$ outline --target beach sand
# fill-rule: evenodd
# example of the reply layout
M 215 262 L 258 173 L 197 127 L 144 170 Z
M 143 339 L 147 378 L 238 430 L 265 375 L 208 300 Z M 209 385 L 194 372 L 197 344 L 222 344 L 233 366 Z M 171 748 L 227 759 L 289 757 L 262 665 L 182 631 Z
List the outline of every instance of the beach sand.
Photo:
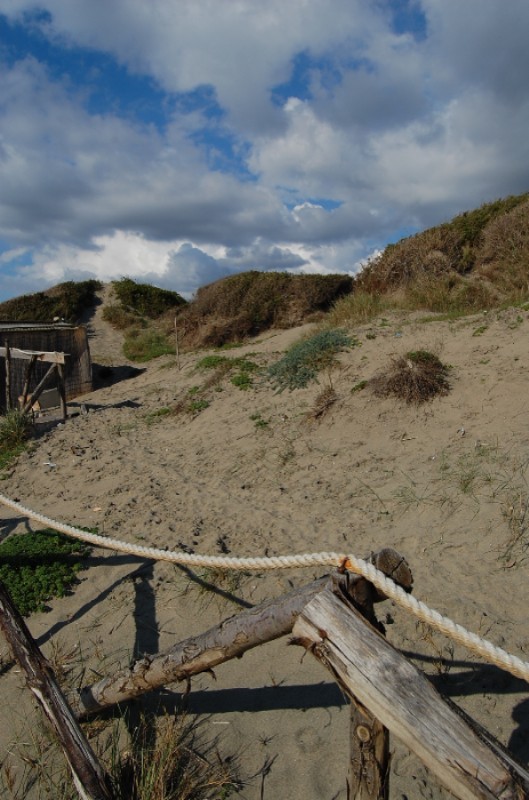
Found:
M 364 556 L 381 547 L 392 546 L 406 557 L 414 575 L 414 594 L 431 606 L 525 660 L 529 658 L 527 469 L 529 462 L 529 313 L 518 308 L 450 321 L 428 321 L 418 316 L 391 315 L 355 330 L 360 345 L 340 355 L 338 366 L 305 389 L 277 393 L 265 378 L 256 378 L 253 387 L 244 392 L 225 379 L 206 393 L 210 405 L 195 415 L 165 413 L 209 377 L 195 368 L 201 354 L 164 357 L 134 369 L 120 354 L 121 337 L 101 320 L 101 305 L 89 323 L 93 362 L 113 366 L 115 375 L 133 377 L 103 386 L 68 405 L 72 415 L 64 425 L 43 416 L 35 446 L 21 456 L 0 486 L 2 493 L 47 516 L 127 541 L 206 554 L 271 555 L 331 550 Z M 184 700 L 185 687 L 174 685 L 143 702 L 174 709 L 182 705 L 200 721 L 205 741 L 214 741 L 220 757 L 237 761 L 241 788 L 236 796 L 250 800 L 293 798 L 346 799 L 349 707 L 331 677 L 315 659 L 284 639 L 261 647 L 194 680 Z M 233 595 L 235 602 L 203 588 L 177 567 L 95 549 L 71 596 L 50 601 L 48 612 L 31 615 L 27 624 L 46 655 L 69 673 L 64 680 L 93 682 L 142 653 L 156 653 L 238 611 L 237 599 L 254 604 L 325 574 L 326 568 L 223 577 L 210 573 L 199 577 Z M 376 607 L 391 642 L 431 677 L 435 685 L 500 740 L 525 765 L 529 759 L 529 704 L 526 683 L 494 668 L 386 601 Z M 417 408 L 351 388 L 387 367 L 392 357 L 417 349 L 433 350 L 450 368 L 451 393 Z M 41 731 L 40 715 L 16 667 L 10 666 L 7 646 L 1 642 L 0 690 L 3 706 L 0 746 L 18 776 L 29 766 L 24 761 Z M 414 756 L 392 738 L 391 799 L 450 797 Z M 312 326 L 300 329 L 270 332 L 226 355 L 248 357 L 265 367 Z M 41 527 L 0 506 L 0 536 Z M 310 416 L 317 397 L 331 380 L 339 400 L 318 420 Z

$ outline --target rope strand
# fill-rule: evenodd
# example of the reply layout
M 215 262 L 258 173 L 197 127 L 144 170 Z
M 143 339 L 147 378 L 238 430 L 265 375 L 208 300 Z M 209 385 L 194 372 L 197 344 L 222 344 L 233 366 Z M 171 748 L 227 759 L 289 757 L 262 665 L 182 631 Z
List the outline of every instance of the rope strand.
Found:
M 324 566 L 339 567 L 345 563 L 348 570 L 364 577 L 389 598 L 416 617 L 495 665 L 528 682 L 529 678 L 529 664 L 498 647 L 437 612 L 407 593 L 391 579 L 371 564 L 352 555 L 329 552 L 314 553 L 285 556 L 239 558 L 224 556 L 207 556 L 142 546 L 87 532 L 73 526 L 53 520 L 24 506 L 0 493 L 0 502 L 21 514 L 72 537 L 100 547 L 156 560 L 197 567 L 208 567 L 233 570 L 265 571 L 279 569 Z

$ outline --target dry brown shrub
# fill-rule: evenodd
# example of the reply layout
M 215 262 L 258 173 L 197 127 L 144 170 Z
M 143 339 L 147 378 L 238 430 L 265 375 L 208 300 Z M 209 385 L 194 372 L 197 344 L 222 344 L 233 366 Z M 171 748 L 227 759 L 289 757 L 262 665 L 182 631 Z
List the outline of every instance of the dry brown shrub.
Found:
M 529 201 L 518 206 L 509 212 L 493 219 L 484 231 L 482 245 L 479 251 L 479 258 L 482 263 L 480 274 L 496 285 L 505 293 L 520 292 L 527 294 L 529 289 Z
M 328 386 L 319 393 L 315 400 L 314 405 L 308 415 L 308 418 L 313 420 L 318 419 L 325 415 L 332 406 L 336 403 L 338 396 L 335 390 L 332 386 Z
M 177 326 L 182 332 L 183 339 L 187 347 L 208 346 L 220 346 L 227 343 L 239 341 L 273 327 L 289 328 L 307 321 L 312 315 L 328 310 L 337 299 L 352 290 L 352 277 L 345 275 L 294 275 L 287 273 L 252 271 L 231 276 L 199 289 L 194 300 L 177 314 Z
M 383 253 L 368 264 L 360 274 L 355 285 L 355 289 L 371 292 L 386 292 L 401 287 L 405 287 L 422 278 L 434 280 L 440 276 L 456 270 L 459 264 L 459 234 L 447 225 L 443 225 L 410 237 L 387 247 Z
M 379 374 L 370 381 L 370 385 L 376 395 L 380 397 L 393 396 L 403 400 L 407 403 L 417 405 L 430 400 L 437 396 L 443 396 L 449 393 L 450 387 L 448 379 L 448 367 L 442 363 L 438 357 L 428 351 L 420 350 L 408 352 L 404 355 L 392 360 L 389 370 Z

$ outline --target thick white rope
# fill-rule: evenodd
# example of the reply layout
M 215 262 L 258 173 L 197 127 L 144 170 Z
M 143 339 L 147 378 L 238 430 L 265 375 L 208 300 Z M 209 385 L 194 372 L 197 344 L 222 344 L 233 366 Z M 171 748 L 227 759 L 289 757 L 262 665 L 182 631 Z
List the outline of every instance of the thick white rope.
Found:
M 121 541 L 100 535 L 87 532 L 70 525 L 53 520 L 44 515 L 27 508 L 0 493 L 0 502 L 21 514 L 67 535 L 94 545 L 151 559 L 198 567 L 207 567 L 234 570 L 262 571 L 280 569 L 319 566 L 341 567 L 364 577 L 386 596 L 424 622 L 481 656 L 486 660 L 520 678 L 529 682 L 529 664 L 510 654 L 430 608 L 405 591 L 387 576 L 371 564 L 354 556 L 332 552 L 325 552 L 284 556 L 242 558 L 223 556 L 207 556 L 147 547 Z

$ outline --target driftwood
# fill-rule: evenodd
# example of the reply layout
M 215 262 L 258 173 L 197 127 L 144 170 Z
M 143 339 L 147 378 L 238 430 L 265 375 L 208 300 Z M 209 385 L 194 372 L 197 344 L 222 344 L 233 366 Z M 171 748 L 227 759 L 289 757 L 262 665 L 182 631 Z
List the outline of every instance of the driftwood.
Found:
M 146 655 L 135 662 L 131 668 L 124 669 L 68 697 L 69 701 L 77 716 L 84 716 L 123 702 L 170 683 L 187 680 L 194 675 L 210 670 L 224 662 L 242 655 L 252 648 L 290 633 L 296 619 L 306 604 L 330 582 L 330 577 L 325 577 L 308 585 L 248 610 L 243 611 L 201 634 L 178 643 L 166 652 L 155 655 Z M 411 574 L 405 560 L 394 550 L 386 548 L 371 556 L 372 562 L 378 567 L 401 582 L 408 589 L 411 584 Z M 346 593 L 355 585 L 359 597 L 379 599 L 374 588 L 362 578 L 345 574 L 342 577 Z
M 309 603 L 298 617 L 293 630 L 295 641 L 311 651 L 320 662 L 328 668 L 347 694 L 355 696 L 384 725 L 405 743 L 458 799 L 465 800 L 521 800 L 529 797 L 529 774 L 502 750 L 498 742 L 492 745 L 490 734 L 478 735 L 472 727 L 443 700 L 424 675 L 395 649 L 353 609 L 349 607 L 327 587 Z
M 109 788 L 110 782 L 98 762 L 90 746 L 71 711 L 55 679 L 51 669 L 32 637 L 23 619 L 14 605 L 6 589 L 0 581 L 0 625 L 15 657 L 25 674 L 28 686 L 39 703 L 59 741 L 69 765 L 77 791 L 82 800 L 112 800 L 112 794 Z

